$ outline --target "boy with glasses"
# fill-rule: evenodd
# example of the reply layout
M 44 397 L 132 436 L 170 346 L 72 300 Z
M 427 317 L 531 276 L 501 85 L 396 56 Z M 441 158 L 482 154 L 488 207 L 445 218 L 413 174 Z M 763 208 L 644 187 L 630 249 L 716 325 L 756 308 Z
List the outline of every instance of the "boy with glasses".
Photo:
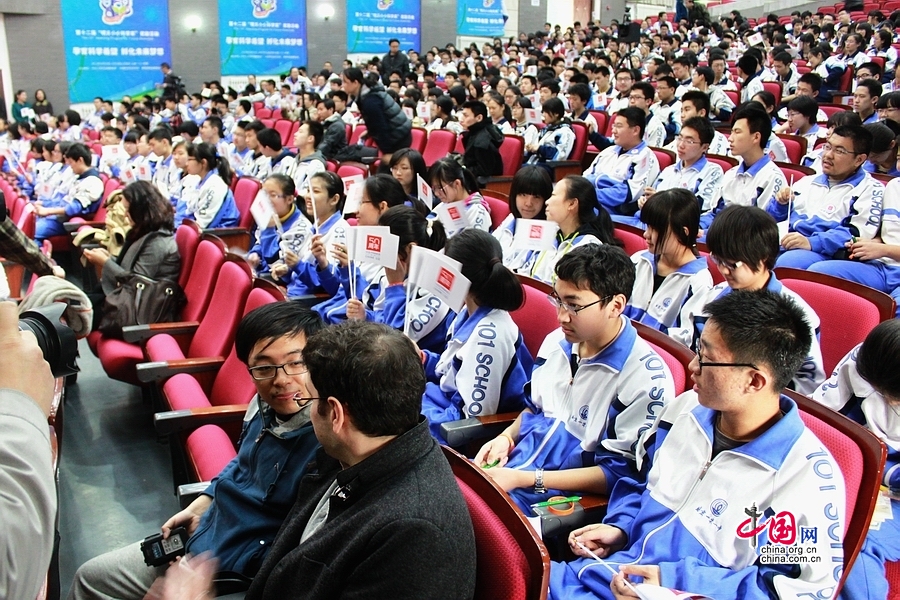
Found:
M 184 526 L 189 536 L 185 550 L 194 555 L 207 551 L 217 558 L 219 571 L 234 571 L 248 577 L 255 575 L 296 498 L 300 480 L 319 447 L 310 418 L 309 394 L 304 385 L 305 365 L 301 354 L 307 339 L 324 327 L 317 314 L 295 302 L 277 302 L 255 309 L 243 318 L 235 334 L 235 354 L 248 368 L 258 394 L 253 398 L 234 398 L 235 402 L 250 401 L 244 419 L 237 454 L 197 499 L 162 525 L 163 536 L 168 537 L 173 529 Z M 103 597 L 142 599 L 156 578 L 164 574 L 168 566 L 152 567 L 145 565 L 139 542 L 91 559 L 76 571 L 68 599 L 75 600 Z
M 764 289 L 789 297 L 801 308 L 810 327 L 812 340 L 809 353 L 793 377 L 792 388 L 807 395 L 811 394 L 826 377 L 818 335 L 820 320 L 813 310 L 795 293 L 781 284 L 772 270 L 779 253 L 779 234 L 777 225 L 771 215 L 756 207 L 735 205 L 725 208 L 716 218 L 708 232 L 706 242 L 712 258 L 725 281 L 711 288 L 707 294 L 697 294 L 684 305 L 680 319 L 681 327 L 670 327 L 667 334 L 696 351 L 708 316 L 704 307 L 710 302 L 734 291 L 754 291 Z
M 856 239 L 870 239 L 878 236 L 881 221 L 884 186 L 862 168 L 872 148 L 872 134 L 862 126 L 842 126 L 835 129 L 822 148 L 822 174 L 806 176 L 790 187 L 781 188 L 776 195 L 776 202 L 768 203 L 766 210 L 779 222 L 787 221 L 786 234 L 781 237 L 781 245 L 785 252 L 777 259 L 776 266 L 805 269 L 817 262 L 845 256 L 845 245 Z
M 474 460 L 530 515 L 530 505 L 556 495 L 580 491 L 607 495 L 622 476 L 636 477 L 634 450 L 640 435 L 655 420 L 655 416 L 675 394 L 671 373 L 656 352 L 642 339 L 622 312 L 632 292 L 636 269 L 623 249 L 607 244 L 590 244 L 571 251 L 557 262 L 555 288 L 549 299 L 556 305 L 560 329 L 548 335 L 538 353 L 531 381 L 531 403 L 508 429 L 482 447 Z

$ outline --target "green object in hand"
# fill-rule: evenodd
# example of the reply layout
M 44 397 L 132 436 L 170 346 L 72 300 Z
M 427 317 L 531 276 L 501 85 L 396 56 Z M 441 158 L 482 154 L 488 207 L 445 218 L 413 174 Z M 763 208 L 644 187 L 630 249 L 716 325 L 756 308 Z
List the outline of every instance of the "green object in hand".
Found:
M 495 461 L 489 464 L 484 465 L 482 468 L 487 469 L 495 467 L 499 464 L 500 460 L 501 459 L 496 459 Z

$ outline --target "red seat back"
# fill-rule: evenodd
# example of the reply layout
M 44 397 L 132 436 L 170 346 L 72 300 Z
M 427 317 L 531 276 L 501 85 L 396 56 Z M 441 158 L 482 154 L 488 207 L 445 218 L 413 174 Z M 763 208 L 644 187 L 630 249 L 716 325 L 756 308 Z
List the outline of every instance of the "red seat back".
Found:
M 357 124 L 354 128 L 352 134 L 349 138 L 348 143 L 350 145 L 356 145 L 361 137 L 362 133 L 366 132 L 367 128 L 364 124 Z
M 674 152 L 660 148 L 652 148 L 652 150 L 658 160 L 660 171 L 674 164 L 677 160 Z
M 274 128 L 280 135 L 283 146 L 288 146 L 292 144 L 292 138 L 291 134 L 294 123 L 288 120 L 280 119 L 275 122 Z
M 183 287 L 186 295 L 186 304 L 182 311 L 181 319 L 185 321 L 200 321 L 205 314 L 209 300 L 212 295 L 216 277 L 225 258 L 225 246 L 220 240 L 205 236 L 198 244 L 194 260 L 186 283 Z
M 274 128 L 275 120 L 270 118 L 263 118 L 258 120 L 267 128 Z
M 188 219 L 182 222 L 177 231 L 175 237 L 181 263 L 181 269 L 179 279 L 179 284 L 184 288 L 187 282 L 192 267 L 199 242 L 200 242 L 201 232 L 198 225 L 193 221 Z
M 838 91 L 848 92 L 851 91 L 851 84 L 854 78 L 854 73 L 855 69 L 852 64 L 848 64 L 842 74 L 838 88 Z
M 521 307 L 509 313 L 518 327 L 524 342 L 532 357 L 536 358 L 540 347 L 547 335 L 559 327 L 557 316 L 557 310 L 547 297 L 552 291 L 552 287 L 545 283 L 533 279 L 524 275 L 517 274 L 518 279 L 522 283 L 525 301 Z
M 260 101 L 258 101 L 253 103 L 254 114 L 258 117 L 258 115 L 259 111 L 265 107 L 264 102 Z
M 459 154 L 464 154 L 465 150 L 462 134 L 460 134 L 456 141 L 453 151 Z
M 411 131 L 411 137 L 412 139 L 410 147 L 411 149 L 415 150 L 421 154 L 424 153 L 428 137 L 428 133 L 424 128 L 418 127 L 413 127 Z
M 723 172 L 726 172 L 732 168 L 738 165 L 738 161 L 732 157 L 719 155 L 707 154 L 706 157 L 708 161 L 717 164 L 722 168 Z
M 491 222 L 491 230 L 495 230 L 510 213 L 510 210 L 508 202 L 492 197 L 484 196 L 484 198 L 488 205 L 490 210 Z
M 235 187 L 234 196 L 235 203 L 240 215 L 240 220 L 239 224 L 241 228 L 249 229 L 252 222 L 252 216 L 250 212 L 250 207 L 257 195 L 261 187 L 261 183 L 256 179 L 249 177 L 241 177 Z
M 815 173 L 811 168 L 806 167 L 796 164 L 784 163 L 775 161 L 775 163 L 782 171 L 789 185 L 808 175 L 811 175 Z
M 828 119 L 833 115 L 839 112 L 845 111 L 852 110 L 852 107 L 845 105 L 829 103 L 820 103 L 819 106 L 820 111 L 824 113 Z
M 572 122 L 571 126 L 575 134 L 575 141 L 572 150 L 568 156 L 568 160 L 573 160 L 580 163 L 583 159 L 588 146 L 588 128 L 584 123 L 578 122 Z
M 888 295 L 868 287 L 835 277 L 796 269 L 778 268 L 774 271 L 784 285 L 799 295 L 816 313 L 820 320 L 821 344 L 825 373 L 831 373 L 837 364 L 853 347 L 862 342 L 871 330 L 880 322 L 894 317 L 895 301 Z
M 798 165 L 802 164 L 802 158 L 806 155 L 807 149 L 807 140 L 801 136 L 786 134 L 777 134 L 777 137 L 784 143 L 790 163 Z
M 368 174 L 368 169 L 361 165 L 344 163 L 338 166 L 337 173 L 341 178 L 354 176 L 355 175 L 359 175 L 365 178 Z
M 614 223 L 614 231 L 615 237 L 623 242 L 625 252 L 630 256 L 648 249 L 647 244 L 643 237 L 643 231 L 636 227 L 630 225 L 618 223 Z
M 692 388 L 691 370 L 689 366 L 694 357 L 694 353 L 690 349 L 661 332 L 657 330 L 638 322 L 632 321 L 640 337 L 648 343 L 659 355 L 666 364 L 672 375 L 675 394 L 678 395 Z
M 590 113 L 594 118 L 597 123 L 597 131 L 602 134 L 607 131 L 607 127 L 610 120 L 609 115 L 606 111 L 600 110 L 591 110 Z
M 266 107 L 261 107 L 256 111 L 256 115 L 257 119 L 272 119 L 272 110 Z
M 723 90 L 726 96 L 730 99 L 732 103 L 736 106 L 740 104 L 740 92 L 733 90 Z
M 772 93 L 775 97 L 775 105 L 776 107 L 781 104 L 781 100 L 782 92 L 781 84 L 777 82 L 766 81 L 762 83 L 765 91 Z
M 186 357 L 202 357 L 225 356 L 229 347 L 233 342 L 235 330 L 242 314 L 245 302 L 252 285 L 252 272 L 248 263 L 243 259 L 229 254 L 219 271 L 216 280 L 215 288 L 204 316 L 193 336 Z
M 20 199 L 23 205 L 16 222 L 17 227 L 22 231 L 24 235 L 30 239 L 33 239 L 35 234 L 36 220 L 35 208 L 32 204 Z
M 277 120 L 283 119 L 281 108 L 276 108 L 272 110 L 271 118 Z
M 524 153 L 524 139 L 520 136 L 506 134 L 499 150 L 503 165 L 503 176 L 513 177 L 522 164 Z
M 427 144 L 422 154 L 426 165 L 430 166 L 439 160 L 443 159 L 452 151 L 456 144 L 457 135 L 452 131 L 444 129 L 434 129 L 428 133 Z

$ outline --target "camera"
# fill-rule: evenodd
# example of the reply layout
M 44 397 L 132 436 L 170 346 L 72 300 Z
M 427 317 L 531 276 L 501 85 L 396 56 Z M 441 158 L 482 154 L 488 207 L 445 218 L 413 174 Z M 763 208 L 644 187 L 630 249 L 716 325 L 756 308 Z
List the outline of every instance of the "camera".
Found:
M 184 527 L 179 527 L 172 530 L 165 540 L 160 532 L 147 537 L 141 542 L 140 546 L 146 565 L 153 567 L 166 565 L 176 558 L 185 554 L 185 547 L 188 537 L 187 533 Z
M 77 339 L 72 329 L 60 321 L 67 304 L 60 303 L 53 304 L 26 311 L 20 315 L 19 324 L 19 329 L 23 331 L 30 331 L 36 338 L 44 358 L 49 363 L 53 377 L 64 377 L 77 373 L 79 369 L 76 364 L 77 350 Z

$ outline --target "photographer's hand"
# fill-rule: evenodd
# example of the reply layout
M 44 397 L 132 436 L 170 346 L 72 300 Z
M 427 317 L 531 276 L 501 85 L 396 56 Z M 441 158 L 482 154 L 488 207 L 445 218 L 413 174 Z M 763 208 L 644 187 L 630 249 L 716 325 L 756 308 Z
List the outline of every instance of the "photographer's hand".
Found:
M 49 416 L 54 389 L 54 379 L 51 373 L 49 364 L 44 360 L 42 351 L 32 333 L 19 331 L 17 306 L 10 302 L 0 302 L 0 357 L 5 357 L 0 362 L 0 387 L 19 391 L 30 397 L 45 414 Z

